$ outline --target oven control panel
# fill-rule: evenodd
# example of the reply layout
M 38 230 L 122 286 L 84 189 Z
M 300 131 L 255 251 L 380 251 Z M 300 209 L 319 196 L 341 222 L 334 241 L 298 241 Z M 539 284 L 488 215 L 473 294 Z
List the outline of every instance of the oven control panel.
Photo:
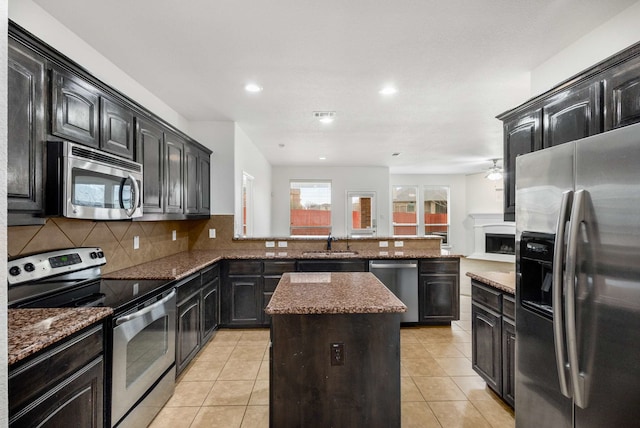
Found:
M 12 260 L 7 263 L 8 273 L 7 277 L 9 285 L 14 285 L 28 282 L 41 280 L 49 277 L 72 272 L 103 265 L 107 262 L 104 253 L 100 247 L 80 247 L 29 255 Z

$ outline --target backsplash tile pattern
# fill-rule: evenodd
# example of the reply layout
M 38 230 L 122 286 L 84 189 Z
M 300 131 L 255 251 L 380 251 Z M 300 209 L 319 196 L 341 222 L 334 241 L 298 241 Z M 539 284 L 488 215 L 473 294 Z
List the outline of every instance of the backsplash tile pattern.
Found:
M 8 256 L 13 257 L 30 253 L 80 246 L 100 246 L 105 253 L 108 262 L 102 269 L 104 274 L 184 251 L 189 250 L 189 232 L 192 221 L 133 222 L 121 221 L 103 221 L 77 220 L 62 218 L 49 218 L 45 225 L 8 227 Z M 140 247 L 137 251 L 133 249 L 133 236 L 139 236 Z M 176 230 L 177 240 L 172 241 L 172 230 Z

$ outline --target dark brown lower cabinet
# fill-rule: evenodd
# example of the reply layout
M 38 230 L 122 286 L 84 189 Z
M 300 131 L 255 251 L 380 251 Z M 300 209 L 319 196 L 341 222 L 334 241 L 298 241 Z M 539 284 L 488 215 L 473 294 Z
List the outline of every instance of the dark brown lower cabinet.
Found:
M 459 319 L 459 258 L 435 258 L 433 259 L 424 259 L 419 261 L 419 280 L 418 289 L 419 311 L 419 322 L 426 323 L 448 323 Z
M 377 314 L 355 314 L 273 315 L 271 327 L 270 368 L 270 426 L 282 428 L 297 427 L 364 427 L 378 428 L 400 427 L 400 315 L 392 313 Z M 332 357 L 334 345 L 341 346 L 341 364 L 337 364 Z
M 180 374 L 193 359 L 211 337 L 220 323 L 220 270 L 218 264 L 214 264 L 181 281 L 176 285 L 177 295 L 176 357 L 176 375 Z
M 493 390 L 507 403 L 513 407 L 515 398 L 515 345 L 516 341 L 515 320 L 515 296 L 474 280 L 472 284 L 472 365 L 475 371 L 486 381 L 488 386 Z
M 88 328 L 25 361 L 9 367 L 9 427 L 46 427 L 51 428 L 75 426 L 98 428 L 105 426 L 104 415 L 104 327 L 100 324 Z
M 501 316 L 476 304 L 472 304 L 472 365 L 475 371 L 479 373 L 491 388 L 500 395 L 502 394 L 502 362 L 501 358 L 502 348 L 502 321 Z

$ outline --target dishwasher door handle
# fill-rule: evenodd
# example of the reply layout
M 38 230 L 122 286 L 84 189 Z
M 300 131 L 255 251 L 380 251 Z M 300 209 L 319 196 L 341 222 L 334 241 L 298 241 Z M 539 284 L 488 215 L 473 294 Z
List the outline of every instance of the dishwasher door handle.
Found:
M 394 264 L 392 264 L 386 263 L 388 264 L 372 264 L 370 265 L 370 269 L 414 269 L 418 267 L 417 263 Z

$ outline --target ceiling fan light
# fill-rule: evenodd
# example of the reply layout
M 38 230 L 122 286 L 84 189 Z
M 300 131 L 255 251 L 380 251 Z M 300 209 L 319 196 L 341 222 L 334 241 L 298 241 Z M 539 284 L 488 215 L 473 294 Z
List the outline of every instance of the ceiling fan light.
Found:
M 488 180 L 494 181 L 501 180 L 503 177 L 503 173 L 502 169 L 497 166 L 497 159 L 493 159 L 493 165 L 487 172 L 485 176 L 485 178 L 490 179 Z

